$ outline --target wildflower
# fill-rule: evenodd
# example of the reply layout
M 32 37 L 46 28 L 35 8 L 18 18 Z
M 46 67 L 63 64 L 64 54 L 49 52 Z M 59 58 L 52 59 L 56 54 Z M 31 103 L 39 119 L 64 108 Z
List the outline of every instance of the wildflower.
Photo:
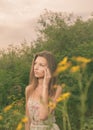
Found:
M 74 57 L 72 58 L 78 62 L 88 63 L 91 62 L 91 59 L 79 56 L 80 57 Z
M 76 65 L 78 66 L 73 66 L 70 71 L 72 72 L 76 72 L 80 70 L 80 66 Z
M 3 118 L 0 114 L 0 120 L 4 119 Z
M 19 111 L 18 110 L 14 110 L 13 113 L 15 115 L 20 115 Z
M 65 93 L 61 95 L 60 96 L 60 97 L 55 100 L 58 102 L 59 102 L 68 98 L 71 94 L 68 92 L 66 93 Z
M 12 105 L 9 105 L 4 108 L 4 112 L 5 112 L 9 111 L 12 107 Z
M 54 71 L 54 76 L 58 75 L 57 74 L 62 72 L 68 69 L 71 64 L 70 63 L 69 61 L 66 65 L 62 66 L 58 66 L 55 72 Z
M 27 117 L 23 117 L 25 118 L 22 118 L 22 122 L 24 123 L 28 122 L 28 118 Z
M 68 57 L 64 57 L 64 59 L 58 64 L 59 66 L 64 65 L 67 63 Z
M 65 83 L 62 83 L 61 87 L 62 86 L 63 89 L 66 85 Z
M 51 101 L 50 101 L 48 106 L 52 109 L 54 109 L 56 107 L 56 103 L 55 103 Z
M 16 130 L 21 130 L 22 128 L 22 123 L 20 122 L 17 127 Z

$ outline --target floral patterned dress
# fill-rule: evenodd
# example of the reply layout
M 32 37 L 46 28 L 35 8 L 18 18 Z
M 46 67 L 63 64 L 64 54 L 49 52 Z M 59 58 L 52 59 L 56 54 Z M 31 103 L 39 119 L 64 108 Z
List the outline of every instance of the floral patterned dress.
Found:
M 30 115 L 31 121 L 30 130 L 60 130 L 56 123 L 55 122 L 55 118 L 53 113 L 50 115 L 49 115 L 48 119 L 47 119 L 43 121 L 44 120 L 39 120 L 38 116 L 39 112 L 40 102 L 35 100 L 34 99 L 30 97 L 28 101 L 28 107 Z

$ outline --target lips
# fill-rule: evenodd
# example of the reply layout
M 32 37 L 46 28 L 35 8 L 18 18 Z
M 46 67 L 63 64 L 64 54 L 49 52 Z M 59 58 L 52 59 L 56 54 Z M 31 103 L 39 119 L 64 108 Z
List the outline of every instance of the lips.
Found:
M 36 71 L 34 71 L 34 74 L 38 74 L 38 72 Z
M 40 76 L 39 72 L 35 71 L 34 70 L 34 74 L 36 77 Z

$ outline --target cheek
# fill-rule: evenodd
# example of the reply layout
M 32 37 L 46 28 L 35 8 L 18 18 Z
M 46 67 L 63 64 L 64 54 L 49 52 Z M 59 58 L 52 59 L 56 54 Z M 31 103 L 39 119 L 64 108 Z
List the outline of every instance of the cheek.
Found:
M 39 70 L 41 74 L 44 74 L 44 68 L 40 68 Z
M 44 73 L 44 69 L 40 68 L 42 69 L 40 69 L 41 73 Z

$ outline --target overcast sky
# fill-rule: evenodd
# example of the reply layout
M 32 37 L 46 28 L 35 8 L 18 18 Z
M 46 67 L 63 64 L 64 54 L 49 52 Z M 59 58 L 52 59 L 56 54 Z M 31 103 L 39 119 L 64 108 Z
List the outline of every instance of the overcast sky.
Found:
M 87 18 L 93 11 L 93 0 L 0 0 L 0 48 L 5 48 L 10 44 L 14 44 L 14 45 L 22 43 L 24 40 L 25 39 L 30 42 L 31 41 L 35 38 L 35 32 L 34 28 L 36 19 L 38 18 L 40 14 L 44 11 L 44 9 L 55 11 L 60 11 L 64 12 L 77 14 Z

